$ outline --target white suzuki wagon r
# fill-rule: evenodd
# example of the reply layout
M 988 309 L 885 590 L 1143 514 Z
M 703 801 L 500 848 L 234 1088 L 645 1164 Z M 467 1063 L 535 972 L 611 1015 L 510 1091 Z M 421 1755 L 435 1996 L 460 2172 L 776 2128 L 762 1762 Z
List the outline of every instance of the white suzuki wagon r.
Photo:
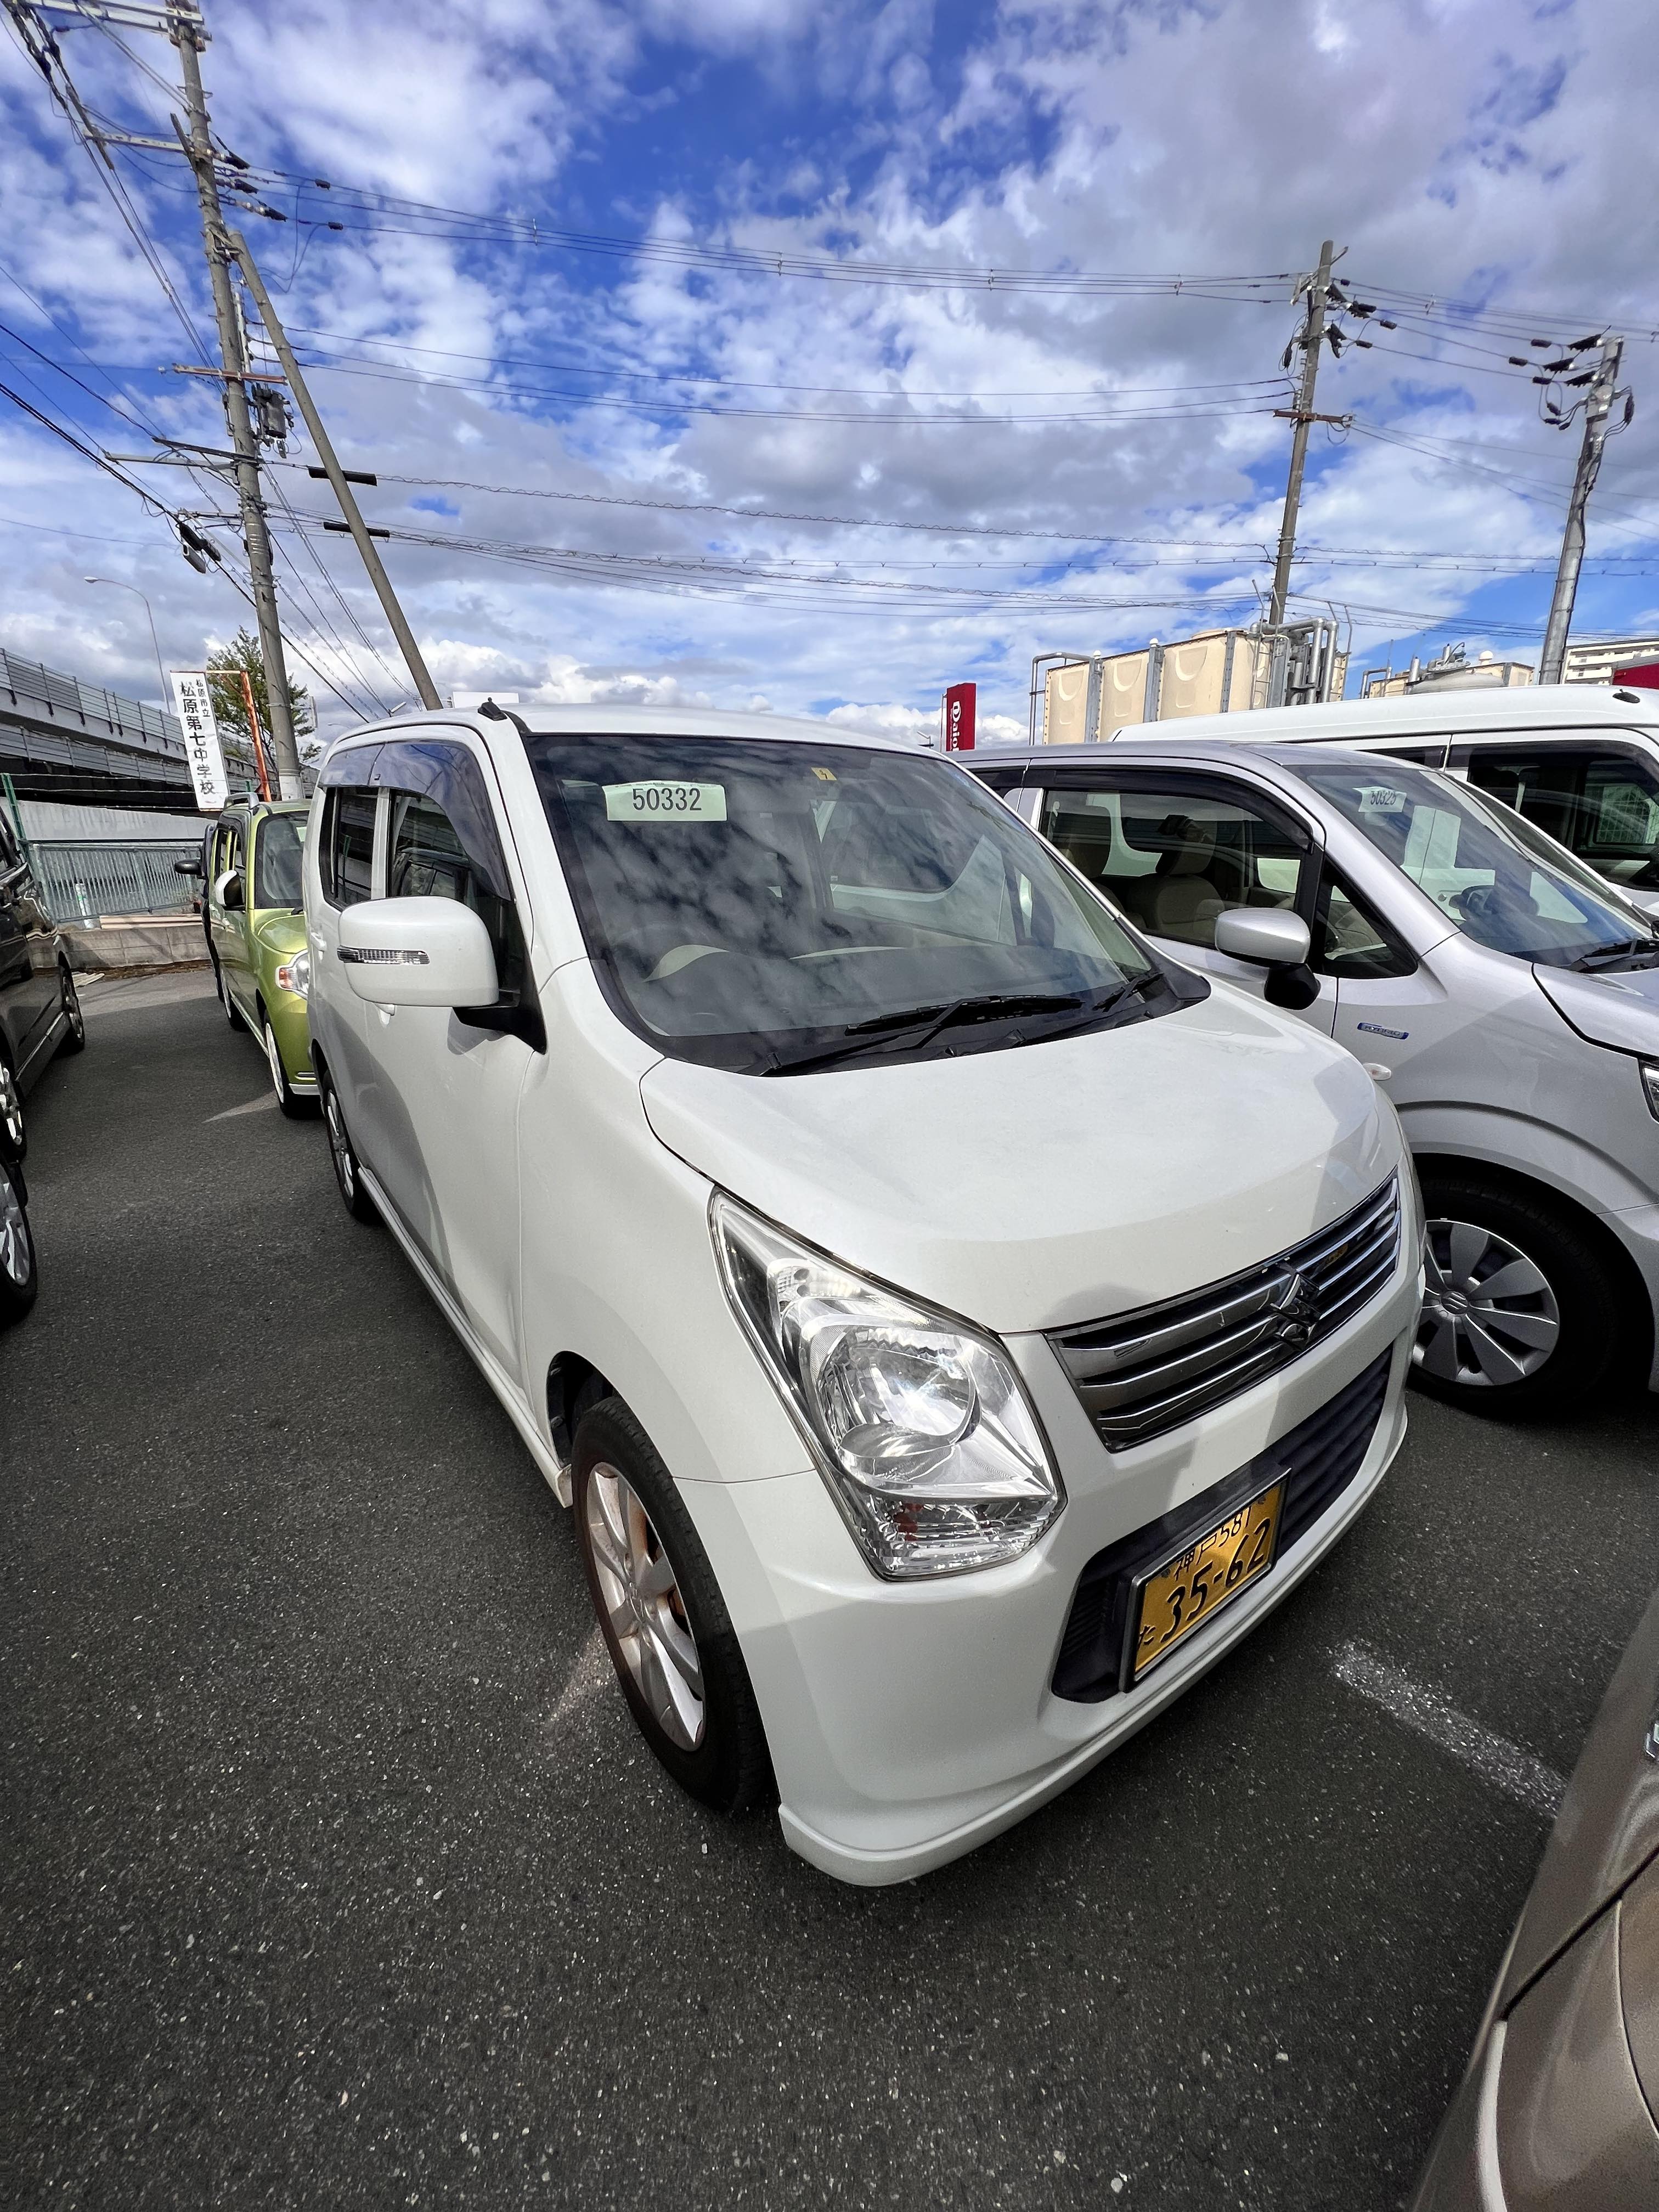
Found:
M 952 763 L 772 717 L 572 708 L 520 718 L 485 709 L 378 726 L 341 741 L 325 762 L 306 856 L 313 1048 L 341 1193 L 354 1213 L 382 1215 L 568 1504 L 603 1635 L 638 1723 L 661 1763 L 696 1796 L 724 1808 L 776 1796 L 787 1841 L 823 1869 L 863 1883 L 910 1878 L 972 1847 L 1050 1797 L 1181 1692 L 1309 1569 L 1360 1510 L 1397 1448 L 1420 1287 L 1418 1201 L 1394 1111 L 1359 1062 L 1293 1017 L 1162 957 L 1024 824 Z

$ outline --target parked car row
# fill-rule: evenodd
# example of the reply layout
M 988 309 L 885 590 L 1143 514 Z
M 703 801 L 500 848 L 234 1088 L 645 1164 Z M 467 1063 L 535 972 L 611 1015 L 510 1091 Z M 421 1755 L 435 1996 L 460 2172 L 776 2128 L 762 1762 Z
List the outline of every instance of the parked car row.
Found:
M 19 1320 L 33 1304 L 39 1283 L 23 1166 L 28 1139 L 24 1098 L 57 1053 L 76 1054 L 85 1046 L 84 1021 L 65 943 L 53 923 L 12 825 L 0 814 L 0 1327 Z
M 1341 1533 L 1399 1444 L 1405 1378 L 1486 1412 L 1559 1408 L 1623 1368 L 1653 1381 L 1659 1277 L 1659 933 L 1620 890 L 1469 780 L 1334 745 L 1169 736 L 979 756 L 973 771 L 811 723 L 578 709 L 526 726 L 501 712 L 407 720 L 351 735 L 331 752 L 312 811 L 246 800 L 226 811 L 204 841 L 204 927 L 226 1014 L 261 1038 L 286 1112 L 319 1100 L 343 1202 L 391 1227 L 568 1504 L 616 1669 L 652 1748 L 690 1789 L 731 1807 L 775 1790 L 794 1846 L 845 1879 L 899 1880 L 971 1847 L 1070 1781 L 1217 1658 Z M 914 1686 L 902 1715 L 879 1695 L 895 1665 Z
M 1558 1411 L 1623 1372 L 1659 1385 L 1659 929 L 1641 902 L 1659 841 L 1659 744 L 1640 731 L 1554 738 L 1547 774 L 1476 741 L 1367 720 L 1364 748 L 1293 716 L 950 762 L 780 718 L 568 708 L 526 722 L 489 707 L 355 732 L 330 753 L 311 811 L 245 801 L 204 842 L 204 926 L 226 1016 L 260 1039 L 285 1113 L 319 1102 L 342 1201 L 398 1239 L 573 1517 L 596 1616 L 637 1725 L 668 1772 L 718 1808 L 773 1801 L 793 1848 L 843 1881 L 890 1883 L 957 1857 L 1063 1790 L 1223 1657 L 1334 1546 L 1378 1485 L 1403 1436 L 1407 1379 L 1482 1413 Z M 1659 2197 L 1656 1599 L 1593 1732 L 1417 2200 L 1418 2209 Z

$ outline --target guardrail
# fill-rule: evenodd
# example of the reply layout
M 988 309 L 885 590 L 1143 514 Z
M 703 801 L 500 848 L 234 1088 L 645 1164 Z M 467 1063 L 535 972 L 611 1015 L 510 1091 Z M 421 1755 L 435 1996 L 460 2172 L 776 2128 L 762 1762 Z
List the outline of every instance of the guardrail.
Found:
M 58 923 L 87 922 L 117 915 L 167 915 L 189 912 L 200 880 L 179 876 L 173 866 L 176 860 L 199 856 L 200 841 L 123 844 L 30 841 L 29 857 L 35 880 L 52 918 Z

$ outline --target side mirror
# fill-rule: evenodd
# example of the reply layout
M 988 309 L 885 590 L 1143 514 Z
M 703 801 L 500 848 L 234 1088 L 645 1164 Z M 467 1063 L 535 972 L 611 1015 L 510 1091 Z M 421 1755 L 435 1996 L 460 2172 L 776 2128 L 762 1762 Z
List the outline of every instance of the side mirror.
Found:
M 240 870 L 234 869 L 225 872 L 217 878 L 215 887 L 216 902 L 228 911 L 240 911 L 244 906 L 243 883 Z
M 499 996 L 495 954 L 487 930 L 477 913 L 454 901 L 433 897 L 405 897 L 356 903 L 345 908 L 341 916 L 337 954 L 355 994 L 371 1004 L 456 1009 L 493 1006 Z
M 1262 992 L 1268 1002 L 1291 1011 L 1301 1011 L 1314 1003 L 1319 994 L 1319 983 L 1308 963 L 1311 941 L 1306 922 L 1298 915 L 1284 908 L 1229 908 L 1216 919 L 1214 942 L 1217 950 L 1236 959 L 1268 969 Z
M 1286 909 L 1242 908 L 1226 910 L 1216 919 L 1214 943 L 1217 950 L 1241 961 L 1272 968 L 1303 966 L 1308 963 L 1311 943 L 1306 922 L 1298 915 Z
M 204 866 L 199 857 L 193 856 L 186 860 L 175 860 L 173 866 L 174 872 L 183 876 L 201 878 L 204 873 Z

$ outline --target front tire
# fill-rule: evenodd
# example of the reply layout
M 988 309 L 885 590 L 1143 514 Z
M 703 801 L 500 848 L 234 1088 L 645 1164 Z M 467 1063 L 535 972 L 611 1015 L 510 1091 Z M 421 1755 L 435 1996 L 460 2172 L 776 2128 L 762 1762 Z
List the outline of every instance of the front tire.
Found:
M 629 1408 L 614 1395 L 592 1407 L 579 1420 L 573 1443 L 573 1505 L 578 1542 L 597 1618 L 624 1695 L 646 1742 L 672 1778 L 698 1801 L 726 1814 L 775 1798 L 763 1728 L 738 1644 L 713 1572 L 672 1478 Z
M 0 1327 L 21 1320 L 34 1303 L 38 1288 L 38 1270 L 31 1230 L 19 1187 L 11 1170 L 0 1162 Z
M 61 1010 L 67 1024 L 58 1049 L 61 1055 L 74 1055 L 85 1049 L 86 1039 L 84 1020 L 71 970 L 66 964 L 60 967 Z
M 319 1065 L 319 1097 L 337 1187 L 343 1204 L 355 1219 L 366 1224 L 374 1222 L 377 1217 L 374 1202 L 363 1187 L 360 1164 L 350 1139 L 338 1094 L 325 1068 Z
M 313 1111 L 313 1100 L 295 1091 L 288 1078 L 272 1024 L 267 1014 L 263 1025 L 263 1042 L 279 1108 L 284 1117 L 295 1120 L 308 1118 Z
M 231 997 L 221 964 L 216 957 L 213 962 L 216 989 L 228 1026 L 234 1032 L 243 1027 L 241 1018 Z
M 1425 1212 L 1425 1298 L 1413 1356 L 1413 1380 L 1425 1392 L 1475 1412 L 1498 1417 L 1552 1414 L 1577 1402 L 1606 1380 L 1620 1352 L 1626 1335 L 1617 1281 L 1599 1245 L 1570 1212 L 1540 1193 L 1508 1189 L 1475 1176 L 1429 1173 L 1421 1178 Z

